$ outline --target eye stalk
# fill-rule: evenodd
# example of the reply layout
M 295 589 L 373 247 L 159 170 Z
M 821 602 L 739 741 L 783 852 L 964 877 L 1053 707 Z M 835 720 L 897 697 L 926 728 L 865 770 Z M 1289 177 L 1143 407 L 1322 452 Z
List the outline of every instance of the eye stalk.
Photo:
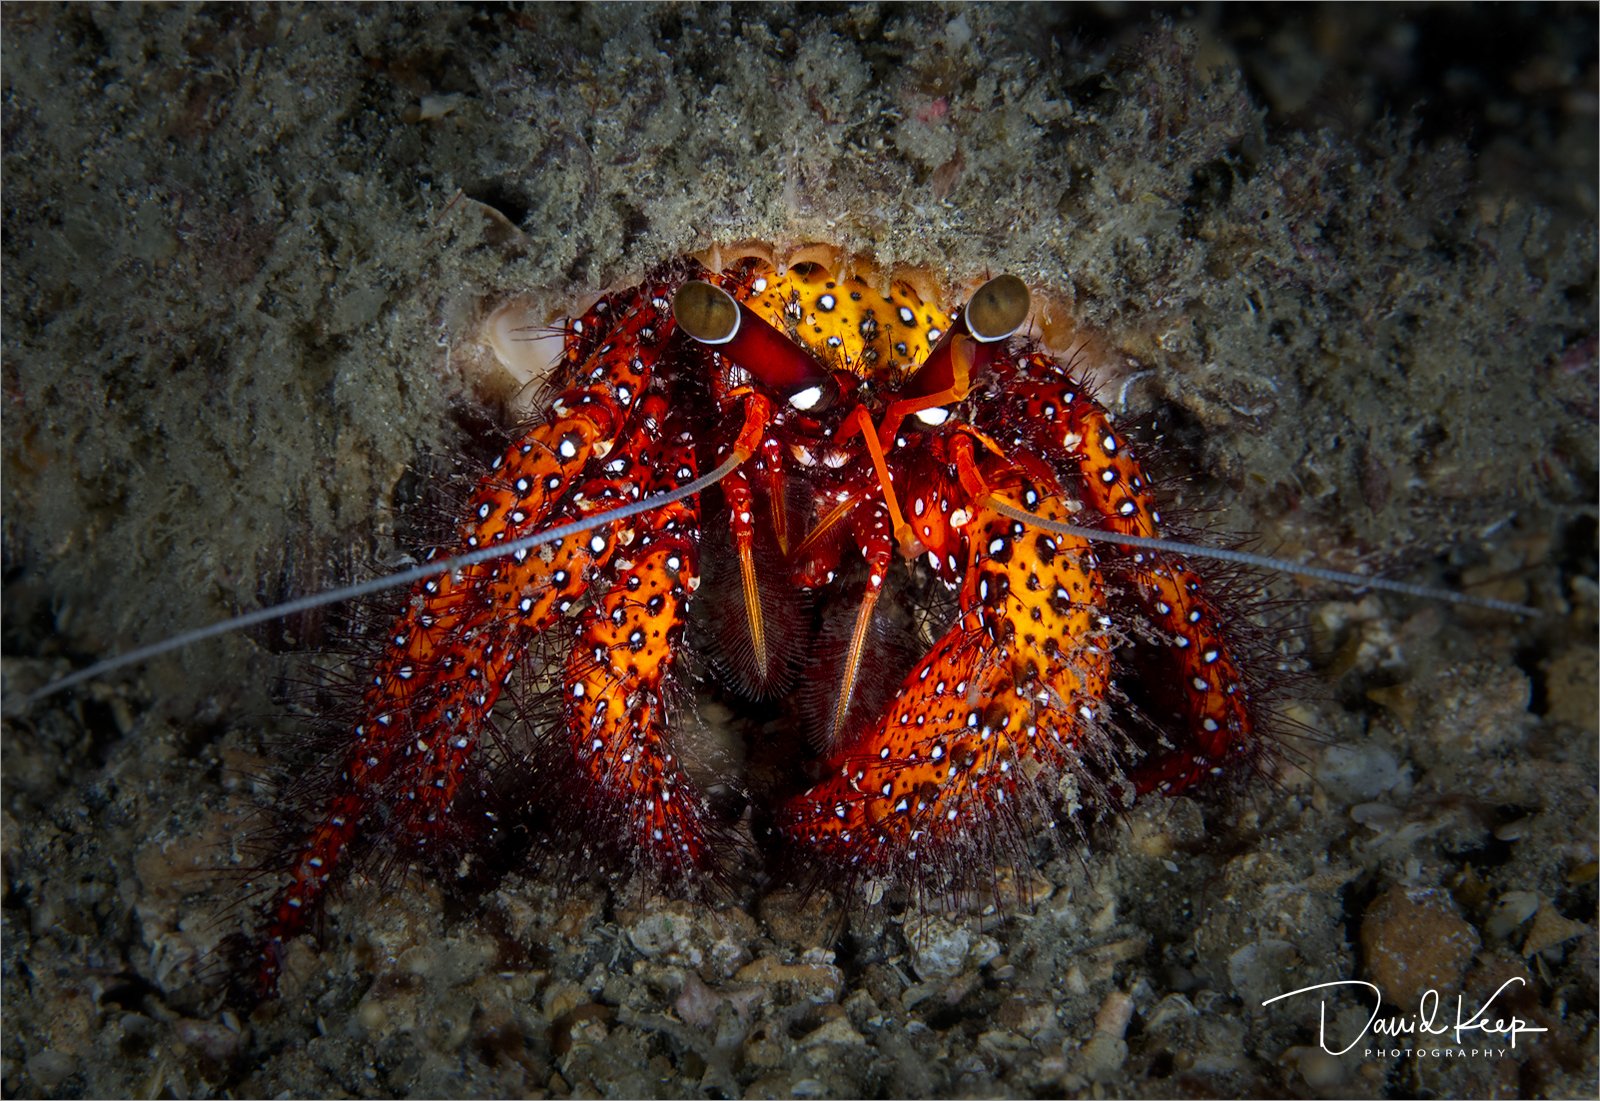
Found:
M 965 396 L 973 378 L 987 368 L 995 357 L 1000 343 L 1017 332 L 1025 322 L 1031 306 L 1031 296 L 1026 284 L 1015 275 L 1003 274 L 989 280 L 975 292 L 955 323 L 947 330 L 900 395 L 902 401 L 912 402 L 935 395 L 945 395 L 940 400 L 959 400 Z M 937 423 L 936 405 L 917 415 L 926 423 Z
M 688 337 L 715 350 L 765 384 L 786 396 L 791 407 L 806 412 L 818 412 L 830 406 L 839 394 L 831 372 L 788 337 L 721 288 L 699 280 L 684 283 L 673 298 L 673 313 L 679 327 Z

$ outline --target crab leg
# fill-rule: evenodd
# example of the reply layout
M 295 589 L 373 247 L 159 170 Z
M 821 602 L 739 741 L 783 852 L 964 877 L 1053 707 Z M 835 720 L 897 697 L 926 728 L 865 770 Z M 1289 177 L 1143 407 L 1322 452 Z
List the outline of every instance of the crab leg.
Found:
M 389 632 L 365 693 L 323 815 L 296 850 L 288 881 L 271 904 L 256 954 L 253 995 L 266 996 L 274 992 L 286 943 L 305 932 L 376 804 L 392 808 L 395 833 L 423 852 L 457 839 L 464 829 L 450 814 L 481 730 L 530 635 L 548 626 L 583 594 L 586 571 L 604 564 L 615 544 L 603 528 L 568 538 L 537 554 L 525 551 L 420 582 Z M 456 550 L 477 550 L 548 526 L 590 460 L 606 457 L 629 414 L 629 406 L 649 382 L 650 363 L 673 326 L 664 296 L 647 296 L 648 306 L 614 318 L 605 299 L 574 323 L 568 344 L 566 375 L 574 383 L 551 404 L 548 421 L 534 427 L 499 457 L 474 493 Z M 594 500 L 593 512 L 609 502 Z
M 564 737 L 580 780 L 584 816 L 614 822 L 620 849 L 641 853 L 663 873 L 679 873 L 702 864 L 706 857 L 705 803 L 684 776 L 670 738 L 667 693 L 689 597 L 698 586 L 699 505 L 693 499 L 647 513 L 627 535 L 626 557 L 613 562 L 614 583 L 581 616 L 577 641 L 566 666 L 563 712 Z M 681 485 L 696 476 L 692 437 L 686 432 L 651 450 L 643 467 L 654 476 L 651 491 Z
M 577 823 L 591 833 L 597 821 L 608 825 L 617 848 L 632 853 L 660 877 L 677 878 L 709 864 L 707 804 L 684 773 L 671 732 L 670 690 L 689 601 L 699 584 L 700 505 L 692 498 L 647 512 L 617 538 L 625 547 L 610 564 L 611 585 L 581 615 L 577 638 L 564 672 L 563 737 L 578 780 Z M 668 414 L 665 398 L 653 393 L 644 400 L 641 420 L 652 442 L 636 465 L 647 492 L 676 488 L 696 478 L 694 435 Z M 717 458 L 750 458 L 772 415 L 768 401 L 752 392 L 744 398 L 744 421 L 737 439 L 723 446 Z
M 993 861 L 995 846 L 1018 829 L 1021 802 L 1050 800 L 1050 787 L 1092 749 L 1110 673 L 1105 616 L 1091 601 L 1101 585 L 1093 553 L 1085 545 L 982 512 L 973 520 L 960 618 L 912 670 L 876 728 L 828 761 L 833 776 L 788 803 L 780 817 L 781 832 L 811 851 L 877 875 L 920 860 L 959 875 L 958 861 Z M 1064 517 L 1068 512 L 1059 498 L 1030 497 L 1039 514 Z
M 1185 732 L 1176 745 L 1157 750 L 1132 772 L 1135 790 L 1176 793 L 1256 751 L 1248 685 L 1219 624 L 1218 613 L 1197 573 L 1179 555 L 1123 548 L 1142 606 L 1167 642 L 1165 661 L 1175 674 L 1174 706 L 1181 716 Z M 1160 517 L 1142 470 L 1098 404 L 1083 397 L 1070 381 L 1027 384 L 1018 389 L 1027 413 L 1023 423 L 1040 426 L 1034 434 L 1047 453 L 1074 458 L 1078 464 L 1077 494 L 1112 532 L 1150 537 L 1159 536 Z M 1060 371 L 1048 357 L 1035 357 L 1032 366 Z

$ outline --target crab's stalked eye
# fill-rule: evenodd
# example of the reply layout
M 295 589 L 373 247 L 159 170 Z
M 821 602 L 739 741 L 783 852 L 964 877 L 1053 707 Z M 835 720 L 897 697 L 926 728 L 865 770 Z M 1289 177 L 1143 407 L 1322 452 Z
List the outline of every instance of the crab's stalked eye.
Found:
M 1030 293 L 1025 283 L 1014 275 L 1004 274 L 989 280 L 974 293 L 963 315 L 963 319 L 970 334 L 980 342 L 990 343 L 1004 339 L 1014 334 L 1024 322 L 1030 309 Z
M 706 282 L 690 281 L 680 288 L 673 300 L 673 312 L 679 326 L 685 333 L 700 343 L 715 346 L 726 345 L 736 338 L 741 327 L 741 318 L 738 303 L 724 291 Z
M 830 371 L 792 340 L 719 287 L 700 281 L 686 282 L 674 297 L 673 308 L 680 329 L 693 339 L 716 350 L 758 380 L 785 395 L 794 408 L 811 412 L 825 407 L 838 392 Z
M 1018 330 L 1027 318 L 1031 301 L 1030 291 L 1020 278 L 1007 274 L 989 280 L 976 291 L 958 320 L 940 338 L 921 368 L 900 395 L 904 401 L 941 395 L 956 399 L 963 398 L 975 377 L 987 368 L 997 355 L 1000 343 Z M 931 420 L 919 413 L 919 418 L 930 424 L 942 423 L 942 418 Z

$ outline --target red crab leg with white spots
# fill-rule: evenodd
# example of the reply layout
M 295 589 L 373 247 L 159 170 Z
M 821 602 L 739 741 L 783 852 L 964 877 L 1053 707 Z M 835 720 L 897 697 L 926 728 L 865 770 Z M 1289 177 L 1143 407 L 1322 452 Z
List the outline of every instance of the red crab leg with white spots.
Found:
M 587 571 L 604 566 L 615 547 L 610 525 L 570 536 L 539 555 L 524 551 L 419 582 L 378 661 L 325 812 L 298 849 L 288 882 L 270 908 L 255 967 L 255 995 L 274 992 L 285 944 L 305 931 L 376 803 L 388 805 L 397 822 L 392 832 L 423 850 L 472 828 L 451 818 L 451 810 L 484 723 L 532 634 L 547 627 L 583 593 Z M 570 509 L 572 485 L 592 460 L 604 459 L 629 420 L 631 403 L 648 386 L 651 359 L 672 330 L 665 286 L 624 316 L 612 316 L 610 300 L 602 300 L 572 326 L 564 372 L 570 384 L 551 405 L 547 418 L 512 445 L 478 486 L 460 534 L 460 550 L 472 551 L 535 531 Z M 602 492 L 590 504 L 596 512 L 615 502 Z
M 1143 607 L 1167 643 L 1167 660 L 1173 672 L 1183 728 L 1169 749 L 1151 754 L 1130 776 L 1137 791 L 1180 792 L 1204 777 L 1250 757 L 1257 749 L 1249 688 L 1200 577 L 1180 556 L 1166 553 L 1123 548 Z M 1036 440 L 1075 458 L 1081 466 L 1076 493 L 1112 532 L 1158 538 L 1160 520 L 1144 473 L 1100 406 L 1082 396 L 1080 388 L 1070 381 L 1024 384 L 1017 392 Z M 1028 365 L 1041 370 L 1059 370 L 1047 356 L 1034 355 Z
M 685 608 L 698 583 L 699 505 L 687 500 L 646 513 L 629 534 L 625 561 L 617 561 L 615 582 L 583 614 L 576 643 L 566 666 L 563 714 L 564 738 L 580 777 L 578 817 L 592 834 L 594 821 L 609 822 L 615 844 L 663 877 L 678 878 L 709 863 L 705 800 L 684 775 L 669 728 L 668 687 L 683 629 Z M 680 486 L 694 478 L 694 440 L 666 415 L 664 405 L 646 416 L 661 416 L 669 427 L 641 465 L 651 490 Z M 753 393 L 745 396 L 746 427 L 732 450 L 748 456 L 771 414 L 765 397 Z
M 829 760 L 831 777 L 785 805 L 778 824 L 782 833 L 812 852 L 862 873 L 877 875 L 929 866 L 954 879 L 993 861 L 1038 806 L 1048 803 L 1056 780 L 1100 753 L 1098 712 L 1110 678 L 1104 611 L 1092 602 L 1103 586 L 1087 544 L 1029 530 L 1023 525 L 983 511 L 971 522 L 960 618 L 913 669 L 876 727 Z M 1030 499 L 1041 515 L 1065 518 L 1069 514 L 1057 497 Z

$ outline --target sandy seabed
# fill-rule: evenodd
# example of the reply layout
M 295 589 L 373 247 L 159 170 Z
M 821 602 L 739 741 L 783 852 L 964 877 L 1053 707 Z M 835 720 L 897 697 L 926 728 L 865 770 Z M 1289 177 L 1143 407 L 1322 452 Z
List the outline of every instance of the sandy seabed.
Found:
M 1013 1095 L 1592 1096 L 1596 1094 L 1596 28 L 1593 8 L 1375 8 L 1198 18 L 1137 8 L 993 6 L 106 7 L 4 6 L 4 244 L 4 1092 L 9 1096 L 885 1096 Z M 305 720 L 280 702 L 323 632 L 316 618 L 215 642 L 13 714 L 20 694 L 98 656 L 395 562 L 413 548 L 427 486 L 458 476 L 505 394 L 460 366 L 485 311 L 513 293 L 561 308 L 685 252 L 749 239 L 834 245 L 958 282 L 1009 270 L 1064 302 L 1122 366 L 1101 394 L 1118 416 L 1162 425 L 1158 469 L 1209 528 L 1259 533 L 1269 549 L 1535 603 L 1536 622 L 1274 582 L 1288 604 L 1283 644 L 1313 667 L 1284 708 L 1303 728 L 1276 783 L 1239 795 L 1151 802 L 1099 827 L 1070 855 L 1039 845 L 1031 907 L 973 916 L 882 906 L 849 915 L 775 885 L 710 908 L 536 866 L 469 897 L 427 875 L 356 876 L 331 907 L 324 938 L 293 949 L 282 999 L 243 1017 L 221 1011 L 207 953 L 248 919 L 235 877 L 213 877 L 272 790 L 258 779 Z M 1295 988 L 1347 978 L 1377 982 L 1403 1018 L 1426 988 L 1498 1009 L 1544 1031 L 1463 1038 L 1462 1055 L 1374 1036 L 1339 1057 L 1319 1050 L 1315 1002 L 1260 1003 Z M 1363 1002 L 1330 995 L 1330 1021 L 1359 1034 Z

